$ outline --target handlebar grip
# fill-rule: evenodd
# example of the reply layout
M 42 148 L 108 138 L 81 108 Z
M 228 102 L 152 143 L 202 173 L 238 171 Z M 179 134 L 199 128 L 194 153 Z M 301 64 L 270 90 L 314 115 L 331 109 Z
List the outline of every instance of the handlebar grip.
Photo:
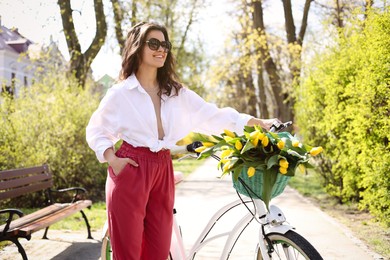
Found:
M 292 125 L 292 121 L 289 121 L 284 123 L 274 122 L 270 129 L 270 132 L 275 132 L 280 131 L 286 128 L 291 125 Z
M 187 146 L 187 151 L 189 152 L 196 153 L 195 150 L 196 149 L 199 147 L 203 146 L 202 142 L 198 141 L 196 141 L 192 143 L 188 145 Z

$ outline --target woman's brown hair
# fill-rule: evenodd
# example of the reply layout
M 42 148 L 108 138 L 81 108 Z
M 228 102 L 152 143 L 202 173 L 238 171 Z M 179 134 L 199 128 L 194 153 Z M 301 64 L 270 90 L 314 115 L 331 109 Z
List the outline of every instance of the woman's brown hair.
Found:
M 120 80 L 124 80 L 134 73 L 137 73 L 140 64 L 142 60 L 142 50 L 145 45 L 146 37 L 149 32 L 153 30 L 161 31 L 164 35 L 166 41 L 170 41 L 167 30 L 164 26 L 155 23 L 141 22 L 132 27 L 128 33 L 122 56 L 122 68 L 120 74 Z M 182 86 L 175 71 L 175 59 L 170 50 L 168 53 L 163 67 L 157 69 L 157 79 L 160 89 L 159 96 L 163 93 L 170 96 L 171 94 L 178 95 L 179 90 Z M 171 92 L 174 88 L 174 93 Z

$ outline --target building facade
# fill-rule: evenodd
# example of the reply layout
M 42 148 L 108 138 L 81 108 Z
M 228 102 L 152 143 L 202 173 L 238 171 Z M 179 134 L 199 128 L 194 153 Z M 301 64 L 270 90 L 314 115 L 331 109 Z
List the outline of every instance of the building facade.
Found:
M 6 91 L 16 96 L 22 87 L 31 85 L 34 73 L 33 65 L 29 58 L 27 51 L 33 42 L 21 35 L 17 29 L 9 29 L 1 24 L 1 17 L 0 20 L 0 84 L 2 92 Z

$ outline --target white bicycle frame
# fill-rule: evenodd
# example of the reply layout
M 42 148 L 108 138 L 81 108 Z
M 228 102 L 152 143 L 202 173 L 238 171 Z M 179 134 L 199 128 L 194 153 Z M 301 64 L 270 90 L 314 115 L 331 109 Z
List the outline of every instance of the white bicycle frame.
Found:
M 286 219 L 282 211 L 276 205 L 271 205 L 268 213 L 262 200 L 258 199 L 251 199 L 245 196 L 243 200 L 239 199 L 224 206 L 213 215 L 195 242 L 187 255 L 183 241 L 180 227 L 174 214 L 171 246 L 170 253 L 173 260 L 185 260 L 194 259 L 195 255 L 206 245 L 218 238 L 227 236 L 226 240 L 220 259 L 227 260 L 238 238 L 247 226 L 255 219 L 259 224 L 258 239 L 258 247 L 264 260 L 270 260 L 268 253 L 267 244 L 265 237 L 266 234 L 273 233 L 285 234 L 288 231 L 294 228 L 286 223 Z M 217 221 L 223 217 L 227 212 L 236 207 L 244 204 L 253 203 L 254 208 L 241 218 L 229 232 L 220 233 L 209 238 L 207 238 Z M 179 146 L 172 150 L 172 153 L 187 153 L 184 147 Z M 103 242 L 108 236 L 108 224 L 107 221 L 103 229 Z M 183 176 L 179 174 L 175 174 L 175 179 L 176 183 L 182 180 Z M 105 254 L 102 250 L 102 255 Z
M 186 255 L 180 229 L 175 216 L 174 219 L 171 248 L 171 256 L 173 260 L 185 260 L 194 259 L 195 255 L 205 246 L 212 241 L 226 235 L 227 237 L 220 259 L 227 260 L 234 246 L 236 241 L 246 227 L 256 218 L 256 220 L 259 224 L 258 239 L 258 247 L 264 260 L 269 260 L 268 249 L 264 235 L 272 232 L 283 234 L 292 229 L 293 227 L 285 223 L 286 219 L 282 211 L 277 206 L 271 205 L 268 213 L 263 202 L 257 198 L 253 200 L 255 214 L 249 212 L 241 218 L 229 232 L 221 233 L 208 238 L 207 237 L 217 221 L 223 217 L 225 213 L 232 209 L 245 203 L 252 203 L 250 199 L 246 198 L 244 202 L 240 199 L 224 206 L 213 215 L 193 245 L 188 255 Z M 263 232 L 262 226 L 264 226 L 264 234 Z

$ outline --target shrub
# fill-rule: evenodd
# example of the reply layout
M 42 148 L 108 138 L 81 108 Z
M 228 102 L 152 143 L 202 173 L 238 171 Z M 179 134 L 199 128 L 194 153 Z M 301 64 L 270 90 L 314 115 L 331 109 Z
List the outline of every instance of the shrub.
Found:
M 338 198 L 342 202 L 358 201 L 361 209 L 367 209 L 380 220 L 390 226 L 390 211 L 390 148 L 389 144 L 390 134 L 390 38 L 390 12 L 370 13 L 364 22 L 358 21 L 353 28 L 349 28 L 343 32 L 346 36 L 339 39 L 336 47 L 330 48 L 316 57 L 310 67 L 298 93 L 299 99 L 296 108 L 297 120 L 302 134 L 312 142 L 323 145 L 325 150 L 324 155 L 321 160 L 321 173 L 324 178 L 328 193 Z
M 24 88 L 17 97 L 2 96 L 0 100 L 0 118 L 2 126 L 0 130 L 0 170 L 39 165 L 47 162 L 54 176 L 54 183 L 56 188 L 61 188 L 73 186 L 81 186 L 87 189 L 90 197 L 101 199 L 104 192 L 105 167 L 97 162 L 94 152 L 88 146 L 85 139 L 85 128 L 92 113 L 98 105 L 99 97 L 87 90 L 79 88 L 75 80 L 70 79 L 60 73 L 49 73 L 29 87 Z M 34 206 L 34 200 L 16 201 L 12 202 L 25 206 Z

